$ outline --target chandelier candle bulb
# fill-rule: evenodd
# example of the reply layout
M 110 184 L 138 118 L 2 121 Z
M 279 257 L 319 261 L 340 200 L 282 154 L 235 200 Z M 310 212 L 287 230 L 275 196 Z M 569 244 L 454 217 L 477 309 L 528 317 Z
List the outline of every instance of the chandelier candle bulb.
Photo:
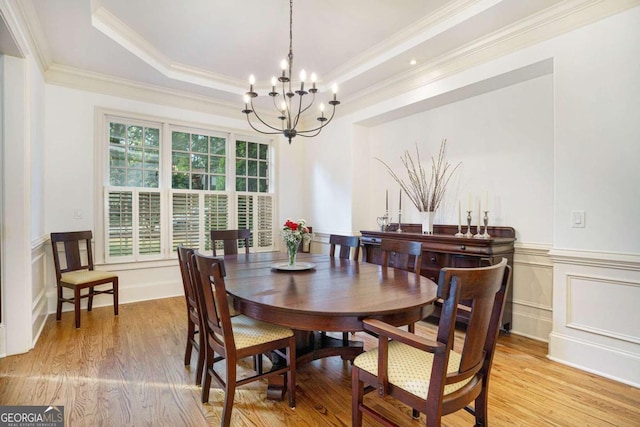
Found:
M 312 73 L 311 75 L 312 89 L 316 90 L 316 83 L 317 77 L 315 73 Z

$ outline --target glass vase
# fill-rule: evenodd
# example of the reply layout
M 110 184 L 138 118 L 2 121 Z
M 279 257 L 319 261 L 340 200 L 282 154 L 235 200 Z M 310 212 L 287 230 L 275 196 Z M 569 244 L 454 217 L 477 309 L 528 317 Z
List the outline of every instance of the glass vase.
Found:
M 298 249 L 302 239 L 295 239 L 297 240 L 285 241 L 288 255 L 288 265 L 291 266 L 295 266 L 296 262 L 296 258 L 298 251 Z

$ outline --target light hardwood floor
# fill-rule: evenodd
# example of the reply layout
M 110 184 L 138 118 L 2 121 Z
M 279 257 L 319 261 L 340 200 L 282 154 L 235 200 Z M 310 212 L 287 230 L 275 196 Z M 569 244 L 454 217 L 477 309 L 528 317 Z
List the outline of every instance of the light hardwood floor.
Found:
M 186 323 L 184 298 L 160 300 L 121 305 L 119 316 L 114 318 L 111 307 L 95 308 L 92 313 L 82 312 L 82 329 L 73 328 L 73 313 L 65 312 L 60 323 L 51 315 L 35 348 L 30 353 L 0 359 L 0 405 L 65 405 L 66 426 L 204 426 L 220 424 L 222 391 L 214 386 L 208 404 L 200 404 L 200 389 L 194 385 L 194 371 L 183 365 Z M 513 335 L 500 337 L 491 380 L 489 416 L 493 426 L 640 426 L 640 390 L 550 361 L 546 357 L 546 344 Z M 297 380 L 297 407 L 292 411 L 286 403 L 265 400 L 266 385 L 262 381 L 237 389 L 232 419 L 232 426 L 350 426 L 350 365 L 335 357 L 299 366 Z M 395 413 L 396 422 L 409 426 L 424 425 L 424 415 L 418 423 L 410 419 L 410 409 L 393 401 L 366 396 L 386 412 Z M 472 426 L 472 416 L 461 411 L 443 418 L 444 426 Z M 356 338 L 365 341 L 365 349 L 375 345 L 374 339 L 366 334 L 357 334 Z M 418 324 L 418 334 L 433 335 L 432 325 Z M 365 425 L 377 425 L 365 417 Z

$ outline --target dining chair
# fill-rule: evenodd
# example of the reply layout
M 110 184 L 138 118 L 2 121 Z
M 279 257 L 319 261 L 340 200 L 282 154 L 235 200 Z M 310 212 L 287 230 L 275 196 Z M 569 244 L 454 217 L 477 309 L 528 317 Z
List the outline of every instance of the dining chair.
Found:
M 221 385 L 225 393 L 221 426 L 229 426 L 236 387 L 271 376 L 284 374 L 287 378 L 289 407 L 295 408 L 295 390 L 296 346 L 294 332 L 289 328 L 253 319 L 243 315 L 231 317 L 226 302 L 226 290 L 225 283 L 221 270 L 225 260 L 194 253 L 192 257 L 191 267 L 200 311 L 202 315 L 206 346 L 204 376 L 202 386 L 202 403 L 208 402 L 212 377 Z M 283 358 L 286 363 L 274 365 L 268 372 L 256 372 L 247 377 L 238 378 L 237 365 L 240 359 L 272 352 Z M 226 380 L 214 370 L 214 364 L 225 359 Z
M 336 248 L 339 248 L 338 257 L 341 259 L 350 259 L 351 249 L 354 248 L 354 260 L 359 260 L 360 245 L 360 241 L 359 237 L 355 236 L 347 236 L 331 234 L 329 239 L 330 247 L 330 256 L 335 257 Z
M 93 301 L 94 296 L 101 294 L 113 294 L 114 315 L 118 315 L 118 276 L 111 272 L 94 270 L 91 240 L 92 240 L 92 231 L 62 232 L 55 232 L 50 234 L 57 285 L 57 303 L 56 320 L 61 320 L 62 306 L 64 302 L 74 304 L 75 318 L 75 327 L 79 328 L 81 324 L 81 299 L 88 298 L 87 311 L 92 311 Z M 64 297 L 63 288 L 71 289 L 74 297 Z M 65 264 L 60 263 L 60 247 L 63 248 Z M 94 286 L 110 284 L 111 288 L 98 290 Z M 88 288 L 88 294 L 82 294 L 82 290 Z M 82 254 L 83 249 L 87 253 L 85 258 Z
M 245 254 L 249 255 L 251 232 L 249 229 L 233 229 L 231 230 L 211 230 L 210 235 L 213 252 L 213 256 L 217 256 L 216 247 L 218 241 L 222 241 L 223 247 L 224 255 L 234 255 L 238 254 L 238 242 L 242 240 L 245 251 Z
M 396 425 L 383 414 L 378 412 L 374 404 L 364 405 L 365 385 L 371 385 L 367 390 L 376 389 L 380 397 L 390 396 L 412 407 L 415 419 L 421 412 L 426 414 L 427 427 L 441 426 L 441 416 L 463 409 L 474 414 L 476 425 L 487 425 L 488 384 L 506 295 L 510 272 L 504 257 L 500 263 L 489 267 L 471 268 L 443 268 L 440 273 L 437 294 L 444 301 L 435 341 L 402 330 L 375 319 L 364 319 L 364 329 L 376 333 L 379 337 L 378 348 L 365 352 L 354 359 L 352 370 L 352 426 L 358 427 L 362 425 L 362 414 L 366 413 L 385 425 Z M 469 322 L 461 351 L 454 351 L 454 335 L 458 303 L 462 298 L 473 301 Z M 474 409 L 467 407 L 473 401 Z
M 380 248 L 382 257 L 381 264 L 387 267 L 390 263 L 396 268 L 408 271 L 412 271 L 418 275 L 421 273 L 422 253 L 422 242 L 391 239 L 381 239 Z
M 356 236 L 348 236 L 331 234 L 329 239 L 330 247 L 330 257 L 334 258 L 336 254 L 336 250 L 338 247 L 338 259 L 350 259 L 351 249 L 354 248 L 354 260 L 358 261 L 360 248 L 360 239 Z M 343 342 L 348 342 L 348 332 L 342 332 Z M 355 335 L 355 332 L 351 333 Z
M 390 264 L 395 268 L 407 271 L 413 271 L 417 276 L 421 274 L 422 253 L 422 242 L 413 241 L 390 239 L 382 239 L 380 246 L 382 256 L 381 263 L 384 266 L 389 266 Z M 415 329 L 415 324 L 408 324 L 408 330 L 413 333 Z
M 190 366 L 192 351 L 194 347 L 198 353 L 195 381 L 197 385 L 201 384 L 204 362 L 204 353 L 205 349 L 204 336 L 201 317 L 198 308 L 197 295 L 193 283 L 192 270 L 190 266 L 191 261 L 191 257 L 194 253 L 194 249 L 179 245 L 177 249 L 180 269 L 185 296 L 187 312 L 187 336 L 184 360 L 184 366 Z

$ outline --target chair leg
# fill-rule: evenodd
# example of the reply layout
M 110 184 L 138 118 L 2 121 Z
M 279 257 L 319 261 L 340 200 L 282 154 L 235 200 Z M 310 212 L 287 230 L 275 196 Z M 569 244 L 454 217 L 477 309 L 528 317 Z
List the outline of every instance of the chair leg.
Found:
M 57 302 L 56 320 L 59 321 L 61 320 L 62 303 L 63 303 L 62 299 L 63 295 L 62 287 L 58 285 L 57 288 L 58 297 Z
M 474 406 L 474 410 L 476 423 L 475 426 L 486 426 L 488 422 L 488 404 L 487 399 L 488 395 L 487 390 L 486 383 L 484 383 L 480 395 L 476 398 Z
M 412 323 L 408 325 L 408 332 L 413 333 L 415 333 L 415 323 Z
M 205 365 L 203 375 L 202 388 L 201 399 L 202 403 L 208 402 L 212 376 L 211 371 L 213 371 L 213 362 L 215 355 L 213 351 L 207 346 L 206 350 Z
M 113 282 L 113 294 L 114 314 L 116 317 L 119 313 L 118 304 L 119 300 L 118 289 L 118 278 L 116 277 Z
M 94 294 L 94 286 L 90 287 L 89 288 L 87 311 L 92 311 L 93 300 Z
M 258 354 L 253 356 L 254 369 L 257 373 L 258 375 L 262 375 L 263 373 L 263 361 L 262 354 Z
M 295 336 L 289 342 L 286 352 L 287 363 L 289 367 L 289 370 L 287 374 L 287 382 L 289 393 L 289 406 L 294 409 L 296 405 L 296 392 L 295 388 L 296 380 L 296 364 L 295 345 L 296 347 Z
M 236 382 L 236 364 L 227 364 L 227 375 L 225 388 L 224 407 L 223 405 L 222 421 L 221 425 L 226 427 L 230 426 L 231 416 L 235 394 Z
M 80 288 L 76 287 L 74 289 L 74 300 L 75 322 L 75 327 L 78 328 L 80 327 L 81 319 L 80 308 L 81 310 L 81 305 Z
M 186 341 L 186 345 L 184 359 L 184 365 L 189 367 L 191 358 L 193 345 L 192 342 L 194 338 L 195 332 L 195 326 L 192 321 L 188 318 L 187 338 Z
M 199 331 L 198 334 L 199 344 L 197 365 L 196 374 L 196 385 L 201 385 L 202 379 L 203 369 L 205 360 L 206 344 L 204 337 L 205 337 L 205 333 L 203 331 Z
M 356 366 L 352 366 L 352 427 L 362 427 L 362 411 L 360 410 L 360 406 L 363 402 L 364 386 L 363 382 L 359 378 L 359 370 Z

